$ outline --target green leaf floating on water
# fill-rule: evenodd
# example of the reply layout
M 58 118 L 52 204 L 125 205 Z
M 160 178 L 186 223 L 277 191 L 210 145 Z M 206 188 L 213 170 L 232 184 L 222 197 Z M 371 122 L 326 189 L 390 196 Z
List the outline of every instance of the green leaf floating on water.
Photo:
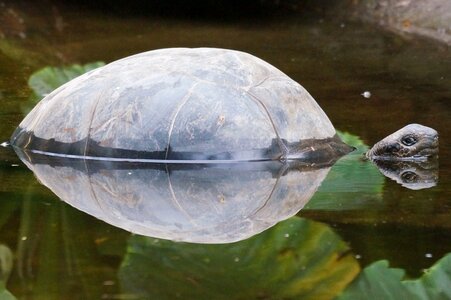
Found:
M 303 209 L 314 210 L 355 210 L 373 208 L 377 208 L 381 206 L 384 177 L 373 163 L 364 159 L 363 154 L 370 148 L 358 137 L 352 134 L 336 131 L 343 141 L 352 146 L 356 147 L 355 151 L 343 157 L 334 165 L 316 193 Z
M 206 245 L 175 242 L 133 235 L 129 240 L 127 252 L 119 272 L 122 293 L 134 299 L 309 299 L 333 299 L 349 284 L 359 271 L 358 263 L 350 253 L 349 248 L 327 225 L 297 217 L 293 217 L 248 240 L 230 244 L 216 245 Z
M 350 133 L 337 130 L 337 135 L 341 138 L 343 142 L 356 148 L 352 155 L 356 154 L 360 155 L 366 152 L 369 148 L 359 137 Z
M 380 299 L 395 300 L 399 299 L 420 300 L 426 299 L 430 300 L 435 299 L 439 300 L 444 299 L 451 299 L 451 253 L 449 253 L 428 270 L 423 276 L 415 280 L 402 280 L 405 273 L 402 269 L 389 268 L 388 262 L 384 260 L 376 262 L 365 268 L 352 284 L 347 287 L 343 293 L 336 300 L 359 299 Z
M 60 86 L 69 81 L 87 72 L 95 69 L 106 64 L 102 62 L 95 62 L 82 65 L 75 64 L 70 66 L 64 67 L 46 67 L 42 69 L 37 71 L 30 76 L 28 83 L 30 87 L 38 97 L 42 98 Z

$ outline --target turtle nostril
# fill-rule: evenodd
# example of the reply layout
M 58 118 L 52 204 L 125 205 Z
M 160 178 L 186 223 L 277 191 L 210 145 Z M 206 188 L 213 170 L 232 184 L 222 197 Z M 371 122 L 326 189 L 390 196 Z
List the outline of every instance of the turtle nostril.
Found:
M 392 144 L 387 146 L 386 145 L 385 151 L 386 149 L 386 152 L 390 153 L 394 153 L 399 151 L 401 147 L 400 146 L 399 144 Z

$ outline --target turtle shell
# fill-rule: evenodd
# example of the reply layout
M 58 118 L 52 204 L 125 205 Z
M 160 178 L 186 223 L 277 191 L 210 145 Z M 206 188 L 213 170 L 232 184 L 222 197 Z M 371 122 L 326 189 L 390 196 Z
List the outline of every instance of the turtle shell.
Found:
M 212 160 L 265 160 L 280 157 L 282 144 L 296 143 L 303 140 L 323 140 L 335 136 L 335 130 L 328 118 L 316 102 L 303 87 L 276 68 L 255 56 L 239 51 L 209 48 L 172 48 L 145 52 L 116 61 L 87 73 L 63 85 L 44 98 L 23 120 L 11 138 L 12 145 L 27 150 L 54 155 L 115 159 Z

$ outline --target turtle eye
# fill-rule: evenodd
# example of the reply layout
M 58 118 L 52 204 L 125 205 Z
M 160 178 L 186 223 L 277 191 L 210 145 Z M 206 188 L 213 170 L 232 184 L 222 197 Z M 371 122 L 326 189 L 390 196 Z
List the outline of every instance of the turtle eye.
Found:
M 416 137 L 414 136 L 409 135 L 404 137 L 403 137 L 401 141 L 405 146 L 410 146 L 414 145 L 417 141 Z
M 404 182 L 408 183 L 415 182 L 417 180 L 418 176 L 417 174 L 411 171 L 407 171 L 401 174 L 401 178 L 402 178 Z

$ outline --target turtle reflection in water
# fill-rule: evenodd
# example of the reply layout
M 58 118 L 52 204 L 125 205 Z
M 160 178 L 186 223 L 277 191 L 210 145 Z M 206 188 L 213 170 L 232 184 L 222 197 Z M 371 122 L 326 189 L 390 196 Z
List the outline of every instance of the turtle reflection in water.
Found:
M 160 164 L 71 159 L 21 152 L 17 151 L 23 161 L 34 173 L 41 183 L 47 186 L 60 198 L 71 205 L 110 224 L 138 234 L 171 240 L 201 243 L 228 243 L 242 240 L 261 232 L 277 223 L 294 215 L 309 201 L 330 169 L 307 165 L 297 165 L 287 170 L 285 166 L 276 161 L 229 164 Z
M 399 160 L 395 161 L 379 160 L 374 160 L 374 162 L 383 175 L 395 181 L 408 189 L 416 190 L 428 188 L 435 186 L 438 180 L 438 159 L 429 159 L 427 160 Z
M 312 195 L 332 164 L 354 149 L 341 141 L 327 116 L 306 90 L 275 67 L 249 54 L 237 51 L 205 48 L 193 49 L 174 48 L 146 52 L 119 60 L 89 72 L 65 84 L 44 98 L 24 119 L 11 137 L 11 144 L 23 153 L 23 158 L 41 181 L 67 202 L 106 221 L 135 232 L 158 237 L 197 242 L 226 242 L 238 240 L 261 231 L 275 223 L 296 213 Z M 367 154 L 370 159 L 398 160 L 420 160 L 437 155 L 438 139 L 436 130 L 413 123 L 375 145 Z M 184 165 L 156 167 L 147 163 L 189 163 L 196 172 L 182 172 Z M 145 162 L 144 166 L 136 168 L 110 167 L 113 161 L 135 164 Z M 48 164 L 35 163 L 34 155 L 51 159 L 62 160 Z M 65 158 L 75 159 L 66 167 L 61 165 Z M 296 172 L 286 172 L 294 163 Z

